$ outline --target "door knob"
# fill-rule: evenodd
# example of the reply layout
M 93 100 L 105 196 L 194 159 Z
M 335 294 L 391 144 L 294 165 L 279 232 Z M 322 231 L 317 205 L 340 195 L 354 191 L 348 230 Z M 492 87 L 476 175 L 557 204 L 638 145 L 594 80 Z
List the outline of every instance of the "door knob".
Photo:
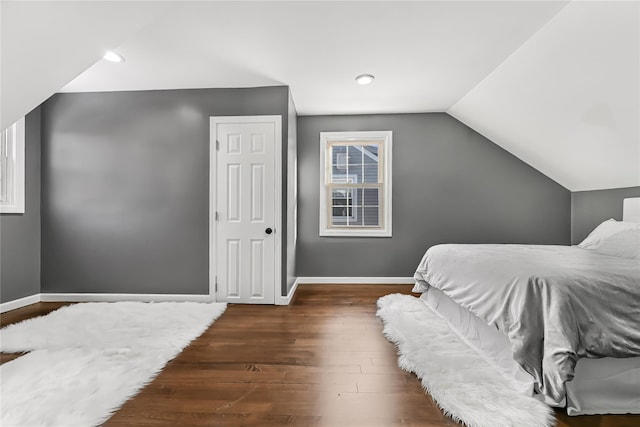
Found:
M 266 228 L 265 233 L 268 234 L 272 234 L 273 231 L 272 228 Z

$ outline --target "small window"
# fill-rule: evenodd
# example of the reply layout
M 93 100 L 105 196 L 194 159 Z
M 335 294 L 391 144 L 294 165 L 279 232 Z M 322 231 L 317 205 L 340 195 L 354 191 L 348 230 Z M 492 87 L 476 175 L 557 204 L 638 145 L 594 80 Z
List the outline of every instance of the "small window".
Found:
M 388 237 L 392 236 L 391 217 L 391 167 L 392 131 L 375 131 L 373 132 L 322 132 L 320 138 L 321 147 L 320 164 L 321 169 L 320 204 L 320 236 L 357 236 Z
M 0 213 L 25 213 L 25 126 L 24 117 L 1 133 L 0 142 Z

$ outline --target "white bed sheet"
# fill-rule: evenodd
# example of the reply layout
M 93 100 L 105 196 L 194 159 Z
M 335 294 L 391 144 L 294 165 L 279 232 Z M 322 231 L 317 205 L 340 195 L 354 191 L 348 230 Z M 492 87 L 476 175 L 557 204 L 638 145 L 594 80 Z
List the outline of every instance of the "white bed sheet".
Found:
M 575 378 L 567 384 L 566 408 L 569 415 L 596 414 L 611 413 L 615 414 L 640 413 L 640 357 L 619 359 L 615 358 L 589 359 L 579 359 L 575 369 Z M 472 348 L 511 383 L 518 390 L 530 396 L 533 392 L 534 379 L 513 360 L 511 346 L 507 336 L 485 322 L 469 311 L 457 304 L 437 288 L 431 287 L 420 296 L 421 300 L 436 313 L 447 321 L 455 332 Z
M 420 297 L 433 311 L 449 323 L 453 330 L 487 362 L 492 366 L 520 392 L 529 395 L 533 394 L 533 378 L 527 373 L 513 360 L 511 346 L 507 336 L 501 333 L 495 328 L 488 325 L 472 313 L 457 304 L 437 288 L 430 287 Z

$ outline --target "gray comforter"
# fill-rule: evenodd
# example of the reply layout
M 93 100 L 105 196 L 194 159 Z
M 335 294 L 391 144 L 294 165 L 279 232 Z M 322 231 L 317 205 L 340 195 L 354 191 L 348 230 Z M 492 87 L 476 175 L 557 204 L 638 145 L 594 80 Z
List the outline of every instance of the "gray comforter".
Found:
M 576 247 L 560 246 L 496 245 L 466 245 L 448 244 L 431 247 L 424 256 L 414 276 L 417 282 L 414 292 L 424 291 L 428 285 L 438 288 L 453 300 L 507 335 L 512 345 L 514 360 L 534 377 L 536 392 L 543 394 L 548 404 L 561 405 L 565 396 L 565 383 L 573 378 L 574 369 L 578 358 L 623 357 L 640 356 L 640 260 L 606 256 Z

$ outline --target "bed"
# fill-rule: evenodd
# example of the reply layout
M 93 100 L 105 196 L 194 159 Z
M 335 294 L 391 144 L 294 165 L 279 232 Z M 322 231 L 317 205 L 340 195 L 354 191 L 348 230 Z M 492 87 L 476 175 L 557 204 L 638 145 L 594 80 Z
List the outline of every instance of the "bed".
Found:
M 414 292 L 422 293 L 420 299 L 451 326 L 452 330 L 521 392 L 538 398 L 553 406 L 566 407 L 568 415 L 615 413 L 640 413 L 640 198 L 625 199 L 623 221 L 608 220 L 599 226 L 578 246 L 527 245 L 438 245 L 428 249 L 416 271 Z

